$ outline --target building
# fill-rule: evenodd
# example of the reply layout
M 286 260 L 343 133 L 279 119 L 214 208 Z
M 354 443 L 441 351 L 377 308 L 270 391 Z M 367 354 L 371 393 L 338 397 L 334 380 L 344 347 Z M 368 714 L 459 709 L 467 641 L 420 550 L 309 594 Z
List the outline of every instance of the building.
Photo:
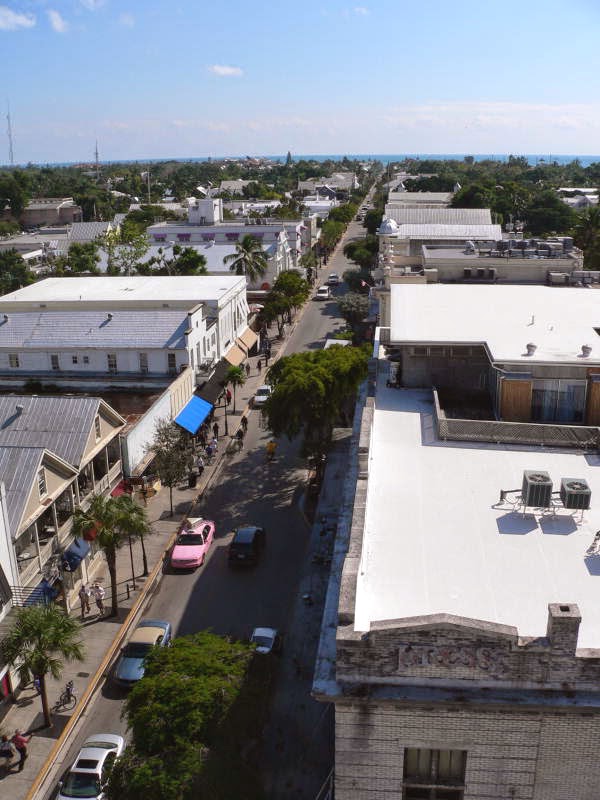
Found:
M 312 194 L 318 193 L 322 194 L 326 193 L 326 188 L 336 193 L 341 192 L 347 193 L 359 188 L 359 183 L 355 174 L 348 171 L 333 172 L 329 177 L 321 177 L 298 181 L 298 191 L 305 193 Z
M 395 191 L 393 189 L 388 192 L 388 202 L 387 207 L 414 208 L 425 207 L 425 208 L 448 207 L 454 194 L 450 192 L 409 192 L 405 190 Z
M 240 364 L 257 337 L 248 327 L 245 276 L 222 276 L 161 276 L 49 278 L 0 298 L 0 377 L 0 381 L 13 386 L 27 379 L 48 380 L 61 386 L 80 387 L 164 387 L 188 365 L 204 382 L 217 362 L 224 358 Z
M 43 225 L 50 225 L 80 222 L 83 214 L 82 209 L 79 205 L 75 203 L 72 197 L 65 197 L 61 198 L 34 198 L 28 203 L 21 216 L 20 220 L 25 227 L 35 227 Z
M 317 699 L 334 704 L 336 740 L 335 793 L 338 800 L 442 798 L 449 800 L 597 800 L 597 741 L 600 734 L 600 618 L 597 601 L 600 560 L 600 508 L 594 498 L 600 490 L 595 374 L 600 371 L 600 353 L 593 342 L 599 328 L 595 290 L 540 287 L 420 286 L 393 286 L 391 328 L 378 333 L 368 386 L 361 399 L 354 432 L 354 452 L 341 509 L 313 690 Z M 491 401 L 497 397 L 499 414 L 490 418 L 496 429 L 487 431 L 485 419 L 474 418 L 473 379 L 484 375 Z M 445 427 L 435 389 L 450 386 L 452 427 Z M 519 418 L 527 412 L 537 423 L 505 423 L 506 415 Z M 506 388 L 515 378 L 527 387 L 519 393 Z

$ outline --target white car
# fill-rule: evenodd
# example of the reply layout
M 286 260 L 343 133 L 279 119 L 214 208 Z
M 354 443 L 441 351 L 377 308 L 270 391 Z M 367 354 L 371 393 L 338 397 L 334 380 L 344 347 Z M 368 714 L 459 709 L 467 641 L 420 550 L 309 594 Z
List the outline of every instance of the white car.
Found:
M 272 388 L 268 385 L 263 385 L 257 388 L 253 401 L 253 406 L 258 408 L 264 406 L 264 405 L 270 396 L 272 392 Z
M 338 286 L 341 282 L 339 275 L 334 272 L 329 274 L 329 276 L 327 280 L 327 284 L 330 286 Z
M 264 655 L 278 652 L 281 648 L 281 637 L 276 628 L 258 627 L 253 630 L 250 642 L 256 646 L 256 653 Z
M 87 738 L 64 780 L 60 782 L 57 800 L 73 800 L 73 798 L 83 798 L 87 800 L 101 800 L 105 797 L 104 788 L 111 769 L 115 761 L 122 753 L 125 747 L 125 740 L 121 735 L 100 733 Z
M 318 288 L 315 297 L 315 299 L 320 301 L 325 300 L 329 300 L 331 297 L 331 292 L 328 286 L 322 286 Z

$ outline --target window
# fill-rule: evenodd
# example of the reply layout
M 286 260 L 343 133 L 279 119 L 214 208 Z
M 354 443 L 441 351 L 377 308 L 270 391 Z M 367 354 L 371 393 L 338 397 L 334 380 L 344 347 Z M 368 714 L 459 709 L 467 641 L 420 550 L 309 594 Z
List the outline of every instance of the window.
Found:
M 96 441 L 98 441 L 101 437 L 101 423 L 99 415 L 96 415 L 95 420 L 95 433 Z
M 463 800 L 467 752 L 458 750 L 434 750 L 411 748 L 406 748 L 404 752 L 403 800 Z
M 37 476 L 38 488 L 40 498 L 43 498 L 47 493 L 47 488 L 44 468 L 43 467 L 39 469 Z
M 12 368 L 18 368 L 20 365 L 20 363 L 18 354 L 9 354 L 9 366 Z
M 176 354 L 174 353 L 168 353 L 168 369 L 170 373 L 176 372 Z
M 58 370 L 60 369 L 59 360 L 59 356 L 56 354 L 51 354 L 50 359 L 51 357 L 51 366 L 52 370 Z
M 139 353 L 139 364 L 140 372 L 145 374 L 148 373 L 148 353 Z
M 85 355 L 83 357 L 83 363 L 85 364 L 89 364 L 89 356 Z
M 72 358 L 72 364 L 76 365 L 77 363 L 78 365 L 78 357 L 77 355 L 73 355 Z
M 117 373 L 117 356 L 113 353 L 108 353 L 107 356 L 108 371 L 112 373 Z

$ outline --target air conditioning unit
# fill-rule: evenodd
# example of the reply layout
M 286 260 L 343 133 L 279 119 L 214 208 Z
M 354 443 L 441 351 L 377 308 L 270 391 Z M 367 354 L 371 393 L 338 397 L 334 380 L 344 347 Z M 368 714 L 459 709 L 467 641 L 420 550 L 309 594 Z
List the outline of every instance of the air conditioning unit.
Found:
M 585 479 L 565 478 L 561 478 L 560 496 L 564 507 L 570 509 L 589 509 L 591 500 L 591 490 Z
M 521 492 L 523 505 L 527 507 L 546 508 L 551 505 L 552 487 L 553 489 L 552 481 L 548 473 L 544 471 L 534 471 L 528 470 L 523 473 L 522 491 Z

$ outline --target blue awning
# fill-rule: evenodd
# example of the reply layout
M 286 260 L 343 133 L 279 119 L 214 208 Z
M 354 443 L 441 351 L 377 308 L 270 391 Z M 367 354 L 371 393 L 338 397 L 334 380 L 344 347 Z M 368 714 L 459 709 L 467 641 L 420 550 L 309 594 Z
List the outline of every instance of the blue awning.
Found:
M 195 435 L 204 421 L 212 411 L 213 405 L 202 398 L 198 396 L 193 396 L 175 419 L 175 423 L 189 432 L 193 435 Z
M 90 551 L 90 544 L 82 538 L 76 538 L 63 554 L 62 559 L 63 570 L 71 572 L 75 571 L 81 562 Z

